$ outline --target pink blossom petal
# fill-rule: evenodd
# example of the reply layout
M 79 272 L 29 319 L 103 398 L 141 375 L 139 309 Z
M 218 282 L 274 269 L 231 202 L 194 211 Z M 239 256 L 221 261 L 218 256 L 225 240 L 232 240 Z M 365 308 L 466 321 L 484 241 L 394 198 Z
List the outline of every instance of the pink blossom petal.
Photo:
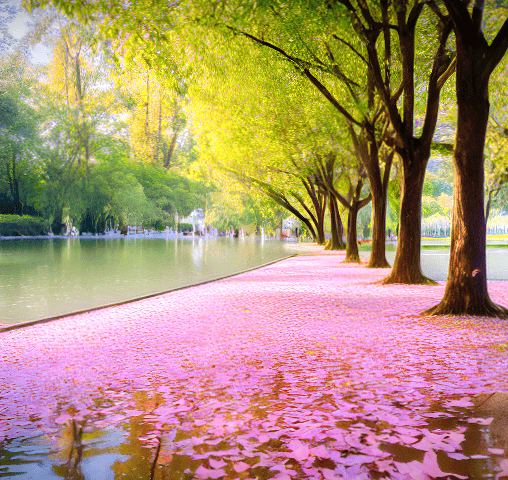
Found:
M 250 465 L 244 462 L 238 462 L 234 464 L 233 463 L 233 468 L 237 473 L 241 473 L 245 471 L 250 468 Z

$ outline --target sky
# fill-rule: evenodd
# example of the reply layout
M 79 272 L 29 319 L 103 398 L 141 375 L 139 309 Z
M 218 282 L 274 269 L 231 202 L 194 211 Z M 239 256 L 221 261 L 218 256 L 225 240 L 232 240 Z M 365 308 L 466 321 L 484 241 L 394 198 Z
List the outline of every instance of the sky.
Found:
M 29 24 L 34 21 L 33 15 L 25 11 L 22 7 L 22 0 L 0 0 L 0 55 L 13 49 L 5 45 L 6 33 L 12 36 L 15 41 L 20 41 L 29 31 Z M 30 61 L 35 64 L 47 64 L 49 61 L 50 50 L 40 43 L 29 48 Z

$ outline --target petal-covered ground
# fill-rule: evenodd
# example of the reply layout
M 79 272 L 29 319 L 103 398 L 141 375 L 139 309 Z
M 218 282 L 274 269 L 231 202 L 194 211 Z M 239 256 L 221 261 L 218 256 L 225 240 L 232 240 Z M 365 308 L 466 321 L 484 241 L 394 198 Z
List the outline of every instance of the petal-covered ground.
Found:
M 238 276 L 144 300 L 24 328 L 0 333 L 0 475 L 3 439 L 4 461 L 14 439 L 32 437 L 41 442 L 55 442 L 65 454 L 64 468 L 77 470 L 89 439 L 116 428 L 132 448 L 123 455 L 132 458 L 135 450 L 147 460 L 146 474 L 136 476 L 128 460 L 117 458 L 109 470 L 130 472 L 125 478 L 309 478 L 322 479 L 345 478 L 508 478 L 508 423 L 487 408 L 493 392 L 508 392 L 508 322 L 494 318 L 420 317 L 418 313 L 439 301 L 445 286 L 384 286 L 374 283 L 389 272 L 341 263 L 344 253 L 294 257 Z M 508 306 L 508 281 L 489 284 L 493 300 Z

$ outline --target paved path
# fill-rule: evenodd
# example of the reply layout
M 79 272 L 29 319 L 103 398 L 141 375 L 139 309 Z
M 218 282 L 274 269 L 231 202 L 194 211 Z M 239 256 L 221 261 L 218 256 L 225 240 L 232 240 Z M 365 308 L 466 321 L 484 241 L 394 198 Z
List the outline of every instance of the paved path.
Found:
M 151 298 L 0 334 L 0 439 L 58 433 L 73 420 L 92 430 L 120 424 L 133 431 L 140 421 L 149 426 L 140 440 L 157 451 L 158 472 L 182 470 L 190 478 L 373 478 L 385 475 L 394 478 L 436 478 L 446 468 L 460 478 L 470 466 L 472 453 L 463 449 L 469 426 L 488 428 L 489 419 L 470 419 L 476 395 L 508 390 L 508 322 L 496 319 L 422 318 L 417 314 L 440 300 L 445 286 L 383 286 L 373 283 L 389 272 L 341 263 L 343 253 L 322 255 L 299 256 L 228 279 Z M 504 448 L 508 448 L 508 443 L 483 445 L 483 460 L 492 471 L 508 469 Z M 490 283 L 493 300 L 508 305 L 508 282 Z M 413 459 L 390 445 L 419 452 Z

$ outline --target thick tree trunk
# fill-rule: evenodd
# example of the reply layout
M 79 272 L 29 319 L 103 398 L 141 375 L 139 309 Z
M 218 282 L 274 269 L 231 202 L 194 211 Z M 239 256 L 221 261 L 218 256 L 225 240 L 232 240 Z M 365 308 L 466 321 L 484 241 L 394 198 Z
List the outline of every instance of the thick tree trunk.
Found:
M 444 297 L 439 304 L 423 313 L 437 315 L 463 314 L 507 317 L 508 310 L 492 302 L 489 296 L 487 286 L 486 253 L 486 226 L 484 210 L 484 147 L 486 130 L 488 121 L 489 105 L 487 98 L 470 99 L 466 102 L 458 102 L 459 107 L 457 133 L 454 160 L 455 179 L 454 184 L 454 203 L 452 225 L 450 258 L 448 278 Z
M 386 246 L 385 242 L 386 236 L 386 223 L 387 201 L 387 189 L 382 189 L 378 192 L 374 192 L 372 188 L 372 198 L 373 222 L 371 252 L 368 264 L 368 268 L 389 268 L 390 266 L 386 259 Z
M 331 220 L 331 238 L 327 243 L 325 247 L 326 250 L 343 250 L 345 247 L 342 236 L 343 236 L 343 225 L 342 221 L 340 217 L 338 205 L 336 200 L 330 192 L 328 200 Z
M 456 139 L 453 159 L 455 175 L 454 184 L 454 204 L 452 224 L 450 260 L 448 276 L 444 297 L 440 303 L 423 313 L 438 315 L 458 314 L 508 317 L 508 309 L 493 303 L 489 296 L 487 286 L 486 255 L 486 227 L 484 207 L 484 151 L 489 111 L 489 94 L 488 89 L 490 76 L 496 66 L 502 59 L 508 49 L 508 21 L 506 21 L 489 46 L 482 31 L 484 2 L 476 0 L 472 13 L 468 12 L 466 4 L 457 0 L 443 0 L 453 21 L 457 50 L 456 90 L 458 110 Z
M 396 255 L 391 273 L 381 281 L 385 284 L 399 283 L 410 284 L 436 284 L 423 275 L 421 268 L 420 256 L 421 240 L 421 222 L 423 186 L 428 159 L 415 158 L 421 153 L 415 152 L 413 159 L 404 161 L 403 178 L 403 187 L 401 203 L 400 220 Z
M 357 236 L 357 218 L 359 209 L 357 204 L 360 202 L 356 202 L 352 206 L 348 211 L 348 223 L 347 242 L 345 263 L 361 263 L 361 261 L 358 249 Z

